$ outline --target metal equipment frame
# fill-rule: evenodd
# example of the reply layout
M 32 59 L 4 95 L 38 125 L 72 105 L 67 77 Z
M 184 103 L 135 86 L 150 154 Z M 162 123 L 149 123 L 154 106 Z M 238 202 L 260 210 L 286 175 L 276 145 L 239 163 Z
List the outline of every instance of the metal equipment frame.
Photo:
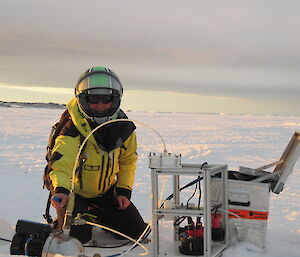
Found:
M 153 195 L 152 202 L 153 230 L 154 251 L 153 256 L 156 257 L 160 256 L 159 241 L 159 219 L 163 218 L 164 215 L 173 216 L 173 220 L 178 216 L 194 216 L 203 217 L 204 225 L 204 257 L 213 257 L 220 256 L 222 252 L 228 245 L 228 169 L 227 165 L 182 164 L 181 167 L 171 168 L 167 167 L 151 168 L 152 190 Z M 224 242 L 215 244 L 212 240 L 211 227 L 211 177 L 219 173 L 221 174 L 222 188 L 222 210 L 224 211 L 224 215 L 222 215 L 222 222 L 225 232 Z M 204 200 L 203 205 L 200 209 L 192 209 L 180 208 L 180 176 L 203 176 L 203 180 L 204 190 L 202 191 Z M 173 185 L 174 209 L 166 209 L 158 207 L 158 177 L 162 175 L 173 175 Z M 174 227 L 174 241 L 179 241 L 179 227 Z M 167 256 L 165 253 L 163 256 Z

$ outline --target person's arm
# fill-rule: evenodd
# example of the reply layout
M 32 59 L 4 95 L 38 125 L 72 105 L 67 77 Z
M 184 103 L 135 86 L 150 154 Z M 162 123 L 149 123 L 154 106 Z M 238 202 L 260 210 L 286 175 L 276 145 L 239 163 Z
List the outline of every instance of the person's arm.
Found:
M 119 172 L 117 181 L 116 186 L 117 195 L 121 195 L 126 197 L 126 198 L 130 199 L 131 197 L 132 186 L 133 186 L 136 167 L 137 155 L 136 150 L 137 152 L 137 146 L 136 135 L 134 131 L 129 138 L 124 142 L 124 148 L 121 148 L 120 152 L 119 165 Z
M 50 159 L 52 170 L 49 174 L 51 179 L 54 190 L 54 194 L 51 201 L 54 206 L 60 208 L 64 206 L 67 202 L 69 192 L 71 188 L 71 183 L 73 167 L 75 162 L 75 159 L 77 155 L 79 142 L 80 141 L 79 137 L 63 136 L 61 135 L 57 137 L 55 145 L 52 152 L 52 155 Z M 61 201 L 54 200 L 52 199 L 56 197 L 61 199 Z

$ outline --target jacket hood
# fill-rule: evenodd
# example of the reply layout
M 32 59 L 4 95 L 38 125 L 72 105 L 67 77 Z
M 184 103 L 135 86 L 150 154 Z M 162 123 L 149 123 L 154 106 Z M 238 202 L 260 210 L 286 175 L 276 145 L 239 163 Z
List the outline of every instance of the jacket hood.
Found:
M 78 105 L 77 99 L 75 96 L 71 101 L 67 103 L 67 108 L 74 124 L 75 126 L 81 134 L 86 138 L 91 131 L 91 128 L 88 121 L 80 111 Z M 97 144 L 95 139 L 92 134 L 92 137 L 91 135 L 90 139 L 93 143 Z
M 117 122 L 106 124 L 95 132 L 89 139 L 91 143 L 98 145 L 104 152 L 109 152 L 117 148 L 122 146 L 123 144 L 136 128 L 133 122 L 130 121 L 126 122 Z M 80 111 L 76 97 L 74 97 L 67 105 L 68 110 L 73 122 L 73 123 L 80 133 L 86 138 L 92 130 L 99 125 L 88 121 L 85 117 Z M 119 111 L 117 119 L 128 119 L 125 113 L 121 110 Z

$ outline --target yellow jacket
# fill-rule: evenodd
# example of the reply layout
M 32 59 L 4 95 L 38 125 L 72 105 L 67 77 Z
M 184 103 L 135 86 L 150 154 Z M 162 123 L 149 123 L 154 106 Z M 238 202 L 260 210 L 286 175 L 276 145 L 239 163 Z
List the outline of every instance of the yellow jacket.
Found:
M 132 122 L 127 136 L 123 137 L 122 146 L 114 149 L 109 152 L 104 151 L 99 145 L 94 134 L 89 138 L 84 148 L 82 155 L 82 169 L 76 172 L 75 183 L 75 193 L 87 198 L 92 198 L 97 197 L 105 192 L 115 184 L 117 194 L 124 195 L 130 198 L 135 174 L 137 156 L 136 151 L 137 148 L 136 135 L 133 131 L 135 127 Z M 68 110 L 71 117 L 56 139 L 54 148 L 53 148 L 51 157 L 52 167 L 52 171 L 49 173 L 55 192 L 68 192 L 71 188 L 71 182 L 72 172 L 76 157 L 82 140 L 80 134 L 85 138 L 92 130 L 89 123 L 82 115 L 79 110 L 77 103 L 77 99 L 73 98 L 67 105 Z M 122 135 L 124 127 L 119 130 Z M 117 122 L 112 124 L 123 123 Z

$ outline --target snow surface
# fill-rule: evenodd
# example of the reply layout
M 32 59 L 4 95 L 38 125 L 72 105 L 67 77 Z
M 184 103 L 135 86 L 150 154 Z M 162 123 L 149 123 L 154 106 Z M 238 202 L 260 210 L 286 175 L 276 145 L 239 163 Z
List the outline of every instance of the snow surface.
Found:
M 183 163 L 202 163 L 206 161 L 212 164 L 228 164 L 230 169 L 238 169 L 239 165 L 255 168 L 278 160 L 295 130 L 300 131 L 300 117 L 289 116 L 269 116 L 214 114 L 194 114 L 174 113 L 128 112 L 130 118 L 143 122 L 156 129 L 164 138 L 169 152 L 183 154 Z M 50 127 L 59 119 L 62 109 L 18 107 L 5 107 L 0 107 L 1 114 L 0 121 L 0 170 L 1 174 L 0 187 L 0 237 L 11 239 L 14 233 L 14 227 L 18 219 L 22 219 L 43 222 L 42 214 L 44 213 L 48 192 L 42 189 L 42 177 L 45 164 L 44 158 Z M 279 195 L 272 194 L 270 205 L 270 214 L 268 223 L 267 244 L 265 251 L 249 250 L 246 244 L 239 244 L 230 247 L 224 252 L 223 257 L 248 257 L 260 256 L 265 257 L 300 256 L 300 160 L 295 165 L 294 172 L 287 181 L 285 190 Z M 150 171 L 148 167 L 148 152 L 162 152 L 162 143 L 154 132 L 138 124 L 137 132 L 139 145 L 138 150 L 139 157 L 133 194 L 133 201 L 141 212 L 145 220 L 149 220 L 151 215 L 150 190 Z M 9 256 L 9 244 L 0 240 L 0 257 Z M 187 198 L 194 191 L 193 187 L 186 191 Z M 165 197 L 172 188 L 167 186 Z M 136 257 L 141 251 L 136 250 Z

